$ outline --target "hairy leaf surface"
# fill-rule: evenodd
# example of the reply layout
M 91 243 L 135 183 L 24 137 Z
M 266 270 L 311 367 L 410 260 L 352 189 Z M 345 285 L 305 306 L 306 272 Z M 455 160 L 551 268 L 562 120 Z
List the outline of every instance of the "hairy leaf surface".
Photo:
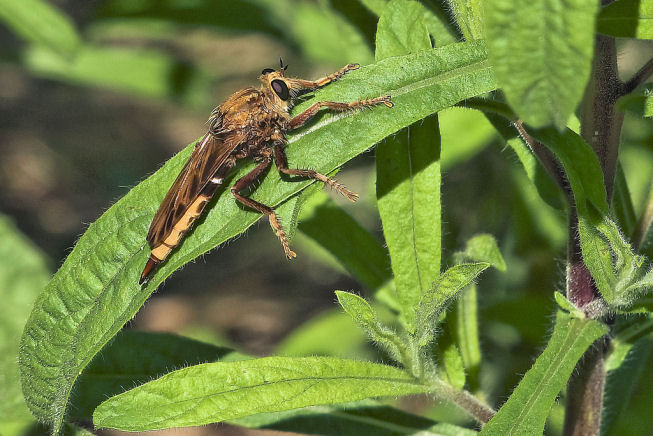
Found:
M 426 392 L 428 388 L 397 368 L 373 363 L 322 357 L 305 358 L 269 357 L 260 359 L 223 363 L 211 363 L 199 365 L 176 371 L 105 401 L 94 412 L 94 423 L 95 427 L 110 428 L 132 431 L 141 431 L 174 427 L 202 425 L 259 413 L 280 411 L 315 405 L 354 401 L 371 397 Z

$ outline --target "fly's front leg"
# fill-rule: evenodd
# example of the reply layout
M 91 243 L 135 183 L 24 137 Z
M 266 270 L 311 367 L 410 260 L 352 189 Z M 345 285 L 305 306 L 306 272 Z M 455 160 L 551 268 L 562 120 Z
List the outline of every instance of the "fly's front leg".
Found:
M 341 78 L 345 74 L 350 71 L 359 69 L 360 65 L 356 63 L 352 63 L 347 65 L 334 73 L 327 76 L 314 81 L 311 81 L 299 79 L 291 79 L 302 88 L 307 89 L 314 90 L 320 88 Z
M 274 148 L 274 158 L 278 171 L 285 174 L 310 178 L 318 180 L 328 185 L 344 196 L 352 202 L 356 201 L 359 197 L 357 194 L 349 190 L 343 185 L 339 183 L 335 180 L 327 176 L 310 169 L 288 169 L 287 158 L 282 144 L 277 143 Z
M 303 112 L 292 118 L 289 122 L 289 128 L 290 130 L 298 128 L 302 126 L 312 118 L 322 107 L 326 107 L 332 110 L 340 112 L 372 107 L 381 104 L 383 104 L 390 108 L 394 106 L 391 100 L 391 96 L 388 95 L 371 99 L 355 101 L 348 103 L 344 103 L 325 101 L 315 103 Z
M 286 235 L 276 214 L 272 208 L 240 194 L 241 191 L 251 186 L 258 178 L 271 164 L 271 157 L 265 156 L 263 161 L 249 173 L 238 180 L 231 189 L 232 195 L 240 202 L 246 206 L 268 216 L 269 222 L 276 234 L 279 238 L 283 247 L 286 257 L 289 259 L 296 257 L 296 254 L 290 249 Z

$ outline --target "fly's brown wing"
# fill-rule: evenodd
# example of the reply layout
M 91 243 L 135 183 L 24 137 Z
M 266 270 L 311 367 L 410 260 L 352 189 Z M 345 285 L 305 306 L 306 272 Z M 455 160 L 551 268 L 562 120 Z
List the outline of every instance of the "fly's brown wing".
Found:
M 217 186 L 222 181 L 216 178 L 218 173 L 226 175 L 229 169 L 235 164 L 231 156 L 238 143 L 231 138 L 226 138 L 219 134 L 213 134 L 209 132 L 202 139 L 193 151 L 189 159 L 166 195 L 154 217 L 147 236 L 147 240 L 151 248 L 159 246 L 171 233 L 174 227 L 184 216 L 193 202 L 204 192 L 209 184 Z M 211 197 L 216 189 L 209 189 Z

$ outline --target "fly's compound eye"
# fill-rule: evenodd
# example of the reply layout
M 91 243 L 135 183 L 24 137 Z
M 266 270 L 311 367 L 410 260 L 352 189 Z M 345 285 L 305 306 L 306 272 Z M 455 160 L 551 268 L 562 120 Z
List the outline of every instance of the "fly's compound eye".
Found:
M 288 100 L 289 96 L 289 90 L 285 82 L 281 80 L 276 79 L 271 82 L 271 86 L 274 91 L 279 97 L 280 98 L 285 101 Z
M 267 68 L 262 70 L 261 75 L 264 75 L 274 72 L 275 70 L 271 68 Z

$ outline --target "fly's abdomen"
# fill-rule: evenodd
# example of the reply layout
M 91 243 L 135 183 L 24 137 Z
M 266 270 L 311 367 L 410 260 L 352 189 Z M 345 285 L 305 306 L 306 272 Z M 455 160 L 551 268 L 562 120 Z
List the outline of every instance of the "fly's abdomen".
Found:
M 161 242 L 152 248 L 150 257 L 141 275 L 139 284 L 143 283 L 155 267 L 166 259 L 174 248 L 178 246 L 187 232 L 191 229 L 195 221 L 201 214 L 213 195 L 216 189 L 210 189 L 214 192 L 206 192 L 207 190 L 200 194 L 197 198 L 188 208 L 184 215 L 174 225 L 168 236 Z

